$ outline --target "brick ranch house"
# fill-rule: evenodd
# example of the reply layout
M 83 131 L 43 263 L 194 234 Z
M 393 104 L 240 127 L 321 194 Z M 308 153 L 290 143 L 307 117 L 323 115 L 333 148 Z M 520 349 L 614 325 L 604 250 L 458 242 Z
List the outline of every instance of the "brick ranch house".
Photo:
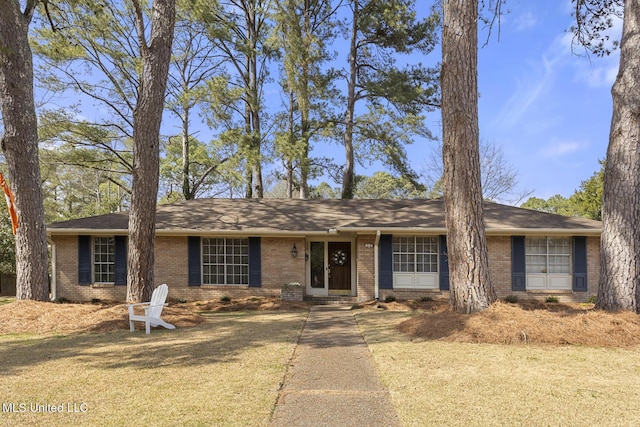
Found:
M 302 293 L 307 298 L 341 298 L 348 301 L 362 301 L 393 296 L 399 299 L 428 297 L 448 298 L 449 281 L 443 200 L 364 200 L 201 199 L 157 206 L 155 281 L 169 284 L 170 299 L 209 300 L 222 297 L 277 296 Z M 564 301 L 585 301 L 598 291 L 601 222 L 545 213 L 486 202 L 485 219 L 491 275 L 498 296 L 517 295 L 520 299 L 543 298 L 552 295 Z M 114 213 L 50 224 L 46 230 L 52 247 L 52 292 L 54 297 L 83 302 L 92 299 L 124 300 L 126 296 L 127 213 Z

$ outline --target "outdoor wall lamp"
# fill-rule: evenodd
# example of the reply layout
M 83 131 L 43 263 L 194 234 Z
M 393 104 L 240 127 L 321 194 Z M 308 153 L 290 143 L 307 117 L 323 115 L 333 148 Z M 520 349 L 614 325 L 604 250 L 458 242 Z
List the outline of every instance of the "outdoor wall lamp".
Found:
M 296 247 L 295 242 L 291 250 L 291 256 L 294 258 L 296 258 L 298 254 L 298 251 Z

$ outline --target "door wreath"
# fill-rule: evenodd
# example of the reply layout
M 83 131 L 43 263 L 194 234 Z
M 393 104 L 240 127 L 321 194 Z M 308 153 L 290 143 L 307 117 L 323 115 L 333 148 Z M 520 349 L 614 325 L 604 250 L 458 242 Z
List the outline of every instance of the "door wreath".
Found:
M 342 250 L 339 249 L 335 251 L 334 252 L 332 256 L 332 261 L 337 265 L 343 266 L 347 261 L 347 254 Z

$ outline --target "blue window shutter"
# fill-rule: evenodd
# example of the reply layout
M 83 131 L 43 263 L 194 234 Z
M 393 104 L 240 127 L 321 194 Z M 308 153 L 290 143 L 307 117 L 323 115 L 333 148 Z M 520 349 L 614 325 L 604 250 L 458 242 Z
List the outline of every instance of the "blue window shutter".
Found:
M 380 236 L 379 245 L 379 289 L 393 289 L 393 248 L 392 235 L 384 234 Z
M 249 237 L 248 241 L 249 263 L 249 287 L 261 287 L 261 237 Z
M 512 291 L 526 291 L 526 268 L 525 245 L 525 236 L 512 236 Z
M 449 274 L 448 253 L 446 235 L 440 235 L 439 238 L 439 277 L 439 286 L 440 290 L 449 290 Z
M 201 241 L 200 237 L 196 236 L 188 236 L 188 286 L 201 286 Z
M 587 279 L 587 252 L 586 237 L 582 236 L 577 236 L 573 238 L 573 292 L 585 292 L 588 290 Z
M 78 283 L 81 285 L 91 285 L 91 272 L 92 268 L 91 261 L 91 236 L 79 235 L 78 238 Z
M 115 278 L 115 285 L 127 285 L 127 236 L 114 236 L 115 256 L 114 268 Z

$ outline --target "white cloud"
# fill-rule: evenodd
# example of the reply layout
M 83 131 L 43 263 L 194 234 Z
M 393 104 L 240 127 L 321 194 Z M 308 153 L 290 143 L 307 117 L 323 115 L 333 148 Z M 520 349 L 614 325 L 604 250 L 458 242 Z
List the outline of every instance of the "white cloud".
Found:
M 541 59 L 539 64 L 534 64 L 535 72 L 535 76 L 524 79 L 518 79 L 515 92 L 507 101 L 498 115 L 495 122 L 504 127 L 512 127 L 518 125 L 521 120 L 527 113 L 532 106 L 537 103 L 539 99 L 545 95 L 554 82 L 556 74 L 555 69 L 557 62 L 557 58 L 549 58 L 545 55 Z
M 537 18 L 529 11 L 526 11 L 515 18 L 513 22 L 514 29 L 519 32 L 528 30 L 536 26 L 538 22 Z
M 564 141 L 556 140 L 546 146 L 542 148 L 541 152 L 540 152 L 543 157 L 550 158 L 555 158 L 567 156 L 582 150 L 586 148 L 587 144 L 574 141 Z

